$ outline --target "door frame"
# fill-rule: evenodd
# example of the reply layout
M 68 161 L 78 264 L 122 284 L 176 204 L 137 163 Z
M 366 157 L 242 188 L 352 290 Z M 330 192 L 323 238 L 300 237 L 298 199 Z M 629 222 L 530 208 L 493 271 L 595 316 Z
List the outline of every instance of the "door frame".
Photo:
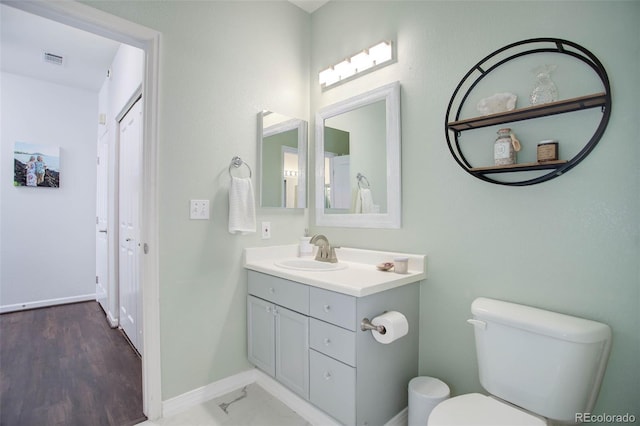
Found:
M 158 176 L 158 125 L 159 51 L 160 33 L 154 30 L 75 1 L 61 2 L 52 2 L 44 0 L 21 1 L 17 0 L 0 0 L 5 4 L 30 13 L 142 49 L 145 53 L 145 71 L 143 79 L 143 91 L 145 98 L 143 113 L 142 193 L 140 202 L 142 222 L 141 227 L 141 241 L 144 248 L 140 263 L 140 280 L 143 310 L 143 345 L 145 349 L 142 358 L 143 413 L 152 421 L 162 416 L 161 363 L 160 328 L 158 237 Z

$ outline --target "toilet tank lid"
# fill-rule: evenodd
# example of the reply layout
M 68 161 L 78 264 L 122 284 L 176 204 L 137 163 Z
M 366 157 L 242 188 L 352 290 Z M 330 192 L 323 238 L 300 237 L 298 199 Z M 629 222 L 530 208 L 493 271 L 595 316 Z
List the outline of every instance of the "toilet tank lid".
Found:
M 509 302 L 482 297 L 475 300 L 470 308 L 475 318 L 489 322 L 495 322 L 567 341 L 582 343 L 594 343 L 608 341 L 611 337 L 611 330 L 608 325 L 594 321 Z

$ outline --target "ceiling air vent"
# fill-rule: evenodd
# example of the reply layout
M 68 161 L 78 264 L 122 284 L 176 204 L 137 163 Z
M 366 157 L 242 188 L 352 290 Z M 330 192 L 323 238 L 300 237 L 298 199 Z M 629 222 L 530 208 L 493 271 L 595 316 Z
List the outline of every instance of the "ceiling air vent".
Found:
M 63 58 L 62 56 L 47 52 L 44 52 L 43 56 L 44 62 L 60 66 L 63 65 Z

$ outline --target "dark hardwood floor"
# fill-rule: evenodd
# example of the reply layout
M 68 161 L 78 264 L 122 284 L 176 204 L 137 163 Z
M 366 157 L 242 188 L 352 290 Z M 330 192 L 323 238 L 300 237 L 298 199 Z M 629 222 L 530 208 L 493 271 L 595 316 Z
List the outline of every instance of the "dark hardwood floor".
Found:
M 109 327 L 102 310 L 97 302 L 85 302 L 10 313 L 0 315 L 0 426 L 36 426 L 71 425 L 86 426 L 103 425 L 120 426 L 136 424 L 145 420 L 142 410 L 141 360 L 120 331 Z

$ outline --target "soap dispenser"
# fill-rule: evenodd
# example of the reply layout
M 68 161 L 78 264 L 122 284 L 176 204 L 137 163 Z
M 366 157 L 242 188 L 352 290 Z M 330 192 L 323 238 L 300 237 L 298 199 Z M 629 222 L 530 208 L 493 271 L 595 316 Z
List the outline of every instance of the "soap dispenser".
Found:
M 312 237 L 308 235 L 310 234 L 309 233 L 308 229 L 305 229 L 304 237 L 300 237 L 299 248 L 299 256 L 301 257 L 312 256 L 313 254 L 313 246 L 310 242 L 310 241 Z

